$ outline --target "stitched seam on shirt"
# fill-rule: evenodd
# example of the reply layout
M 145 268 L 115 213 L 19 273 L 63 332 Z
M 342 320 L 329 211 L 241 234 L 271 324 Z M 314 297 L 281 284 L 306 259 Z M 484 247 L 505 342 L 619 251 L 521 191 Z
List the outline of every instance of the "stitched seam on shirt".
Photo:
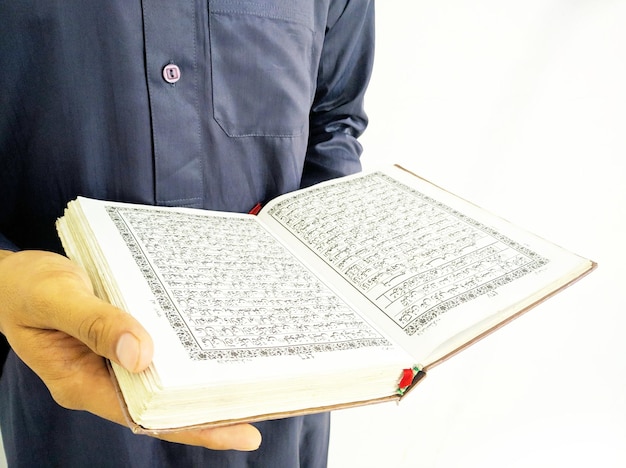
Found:
M 300 24 L 312 30 L 310 26 L 307 21 L 296 18 L 285 16 L 274 15 L 270 14 L 266 14 L 255 12 L 236 10 L 218 9 L 220 10 L 213 10 L 211 14 L 244 14 L 250 16 L 255 16 L 264 18 L 273 19 Z
M 276 6 L 270 6 L 254 2 L 232 2 L 233 7 L 219 7 L 211 9 L 211 13 L 232 14 L 243 14 L 247 15 L 267 18 L 299 23 L 311 29 L 310 18 L 306 15 L 301 13 L 297 10 L 288 8 L 280 8 Z M 245 6 L 251 6 L 262 7 L 269 10 L 274 10 L 270 12 L 250 11 L 241 7 Z M 236 8 L 237 4 L 242 8 Z
M 216 3 L 227 3 L 229 6 L 219 7 L 212 11 L 217 11 L 221 9 L 230 9 L 230 4 L 234 6 L 239 6 L 243 8 L 244 12 L 246 11 L 244 7 L 249 7 L 251 6 L 264 9 L 265 10 L 271 10 L 279 12 L 283 11 L 290 14 L 294 17 L 307 17 L 296 8 L 291 8 L 282 6 L 272 5 L 267 5 L 266 3 L 245 1 L 238 0 L 226 1 L 222 0 L 221 2 L 218 0 Z
M 296 133 L 277 134 L 273 133 L 255 132 L 253 133 L 239 134 L 228 132 L 224 126 L 225 124 L 223 119 L 214 118 L 219 123 L 221 128 L 225 131 L 228 136 L 232 138 L 258 137 L 288 138 L 297 138 L 302 136 L 305 132 L 304 130 L 300 130 Z
M 198 79 L 199 75 L 198 59 L 197 28 L 198 21 L 196 8 L 194 8 L 193 18 L 194 26 L 193 54 L 194 60 L 193 59 L 194 77 L 194 94 L 195 96 L 197 120 L 196 120 L 198 144 L 198 152 L 197 159 L 199 160 L 202 153 L 203 146 L 202 131 L 201 122 L 200 124 L 201 114 L 200 110 L 201 108 Z M 201 172 L 200 176 L 201 188 L 200 186 L 201 193 L 204 193 L 206 182 L 204 178 L 204 170 L 202 170 L 202 164 L 199 162 Z M 202 197 L 196 197 L 189 199 L 191 200 L 198 199 Z
M 193 198 L 171 199 L 163 199 L 156 201 L 159 203 L 166 203 L 187 204 L 194 204 L 202 201 L 202 197 L 193 197 Z

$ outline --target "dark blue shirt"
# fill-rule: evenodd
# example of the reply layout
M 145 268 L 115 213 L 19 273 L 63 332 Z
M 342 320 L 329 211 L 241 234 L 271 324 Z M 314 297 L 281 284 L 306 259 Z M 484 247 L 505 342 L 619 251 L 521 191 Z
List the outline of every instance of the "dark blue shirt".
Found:
M 362 103 L 373 60 L 373 0 L 217 0 L 181 2 L 158 0 L 19 0 L 0 0 L 0 249 L 40 248 L 61 251 L 53 225 L 68 201 L 78 196 L 152 204 L 189 206 L 241 212 L 282 193 L 326 179 L 359 171 L 360 147 L 356 139 L 367 125 Z M 56 405 L 39 379 L 11 352 L 0 383 L 0 421 L 9 461 L 17 466 L 55 465 L 72 466 L 152 466 L 169 465 L 237 466 L 248 463 L 264 467 L 316 466 L 325 464 L 328 432 L 327 414 L 260 424 L 264 439 L 261 450 L 250 454 L 231 452 L 219 453 L 159 442 L 87 414 L 64 410 Z

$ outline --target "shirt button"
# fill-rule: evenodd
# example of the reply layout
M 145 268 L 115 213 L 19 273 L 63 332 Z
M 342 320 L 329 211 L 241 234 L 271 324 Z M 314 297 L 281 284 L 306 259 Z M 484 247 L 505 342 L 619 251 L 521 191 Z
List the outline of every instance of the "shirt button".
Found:
M 167 64 L 163 69 L 162 75 L 165 81 L 171 84 L 176 83 L 180 78 L 181 74 L 180 69 L 177 65 L 173 64 Z

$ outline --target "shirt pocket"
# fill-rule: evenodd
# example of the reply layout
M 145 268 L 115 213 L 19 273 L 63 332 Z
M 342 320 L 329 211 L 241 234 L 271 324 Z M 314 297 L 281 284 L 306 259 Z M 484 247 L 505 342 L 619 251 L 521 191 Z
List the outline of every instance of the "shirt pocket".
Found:
M 213 112 L 214 118 L 226 134 L 232 137 L 260 136 L 293 137 L 304 134 L 308 129 L 308 117 L 315 87 L 316 75 L 312 57 L 314 37 L 313 18 L 313 0 L 209 0 L 209 26 L 213 91 Z

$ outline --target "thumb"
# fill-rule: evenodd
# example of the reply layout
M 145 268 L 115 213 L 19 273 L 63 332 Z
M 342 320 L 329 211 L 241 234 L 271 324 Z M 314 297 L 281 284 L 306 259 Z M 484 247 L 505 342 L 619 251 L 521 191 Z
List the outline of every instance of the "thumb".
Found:
M 92 295 L 85 294 L 82 301 L 73 303 L 73 307 L 68 308 L 63 321 L 62 330 L 80 340 L 96 353 L 109 359 L 119 364 L 131 372 L 138 372 L 143 370 L 151 363 L 153 355 L 153 342 L 146 330 L 142 327 L 136 319 L 127 313 Z
M 11 292 L 8 304 L 14 324 L 22 327 L 46 330 L 58 330 L 79 340 L 97 354 L 116 362 L 132 372 L 137 372 L 146 368 L 152 360 L 153 352 L 153 343 L 148 333 L 135 318 L 116 307 L 96 297 L 87 273 L 79 266 L 65 257 L 47 252 L 25 251 L 10 255 L 2 261 L 2 266 L 7 268 L 0 268 L 0 278 L 3 270 L 8 272 L 7 283 Z
M 62 330 L 86 344 L 92 351 L 117 363 L 132 372 L 138 372 L 143 370 L 151 363 L 153 355 L 153 343 L 148 333 L 134 317 L 94 295 L 92 286 L 87 274 L 83 269 L 71 263 L 76 275 L 76 289 L 82 288 L 81 293 L 74 296 L 71 305 L 61 317 L 64 322 Z

